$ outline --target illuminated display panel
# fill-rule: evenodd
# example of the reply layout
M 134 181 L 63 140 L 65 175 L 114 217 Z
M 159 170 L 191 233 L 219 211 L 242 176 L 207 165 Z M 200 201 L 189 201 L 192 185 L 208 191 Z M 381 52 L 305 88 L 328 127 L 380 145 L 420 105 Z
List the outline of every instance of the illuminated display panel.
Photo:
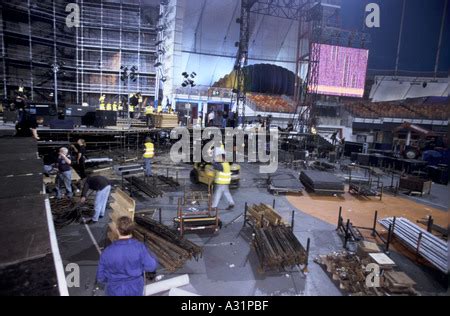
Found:
M 369 51 L 365 49 L 359 49 L 346 47 L 334 46 L 322 44 L 312 44 L 315 45 L 320 45 L 320 61 L 318 79 L 318 94 L 338 96 L 355 97 L 363 98 L 364 92 L 368 63 Z

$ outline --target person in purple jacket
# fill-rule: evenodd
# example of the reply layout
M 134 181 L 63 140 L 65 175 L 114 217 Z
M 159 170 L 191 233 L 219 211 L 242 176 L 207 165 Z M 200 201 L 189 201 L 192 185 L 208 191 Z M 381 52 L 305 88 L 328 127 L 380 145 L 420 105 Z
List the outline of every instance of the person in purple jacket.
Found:
M 150 253 L 146 246 L 132 237 L 133 227 L 133 223 L 131 219 L 127 217 L 122 217 L 117 221 L 120 239 L 105 249 L 101 256 L 97 273 L 97 282 L 106 286 L 106 295 L 111 296 L 144 296 L 145 272 L 155 272 L 157 267 L 157 261 Z

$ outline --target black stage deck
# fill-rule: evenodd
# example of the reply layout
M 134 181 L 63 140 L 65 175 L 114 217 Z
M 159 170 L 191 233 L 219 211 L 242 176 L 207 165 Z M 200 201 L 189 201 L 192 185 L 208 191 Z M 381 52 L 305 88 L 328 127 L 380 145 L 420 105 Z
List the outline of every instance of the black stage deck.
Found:
M 315 193 L 320 194 L 344 194 L 345 190 L 344 181 L 331 173 L 316 171 L 312 170 L 308 170 L 301 173 L 300 179 L 304 185 Z
M 37 142 L 29 138 L 0 138 L 0 211 L 1 215 L 0 246 L 0 295 L 12 295 L 17 296 L 28 295 L 59 295 L 59 290 L 52 251 L 51 240 L 47 216 L 46 196 L 40 193 L 43 189 L 43 161 L 37 158 Z

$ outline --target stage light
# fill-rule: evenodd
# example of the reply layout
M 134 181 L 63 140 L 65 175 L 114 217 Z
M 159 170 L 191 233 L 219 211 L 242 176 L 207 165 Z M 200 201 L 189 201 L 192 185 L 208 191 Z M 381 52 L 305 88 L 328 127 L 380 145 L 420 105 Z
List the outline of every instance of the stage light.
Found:
M 185 82 L 182 84 L 182 88 L 183 86 L 184 88 L 188 86 L 187 85 Z
M 183 77 L 188 78 L 189 76 L 190 75 L 186 72 L 183 72 L 182 75 Z

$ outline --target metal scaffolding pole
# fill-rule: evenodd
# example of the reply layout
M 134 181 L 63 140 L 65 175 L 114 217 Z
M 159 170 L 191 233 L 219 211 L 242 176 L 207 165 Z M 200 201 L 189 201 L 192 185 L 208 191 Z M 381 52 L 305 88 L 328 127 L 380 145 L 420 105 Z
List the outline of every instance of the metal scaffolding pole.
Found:
M 122 2 L 121 0 L 120 7 L 120 12 L 119 23 L 120 27 L 119 34 L 119 65 L 122 66 L 123 66 L 122 61 L 123 63 L 122 48 L 122 24 L 123 20 L 122 9 Z M 122 101 L 122 89 L 121 74 L 122 70 L 120 68 L 119 70 L 118 78 L 119 92 L 119 97 L 121 103 Z M 129 109 L 129 104 L 127 104 L 127 109 Z M 129 119 L 129 113 L 127 116 L 127 119 Z
M 7 98 L 8 94 L 7 86 L 6 67 L 6 57 L 4 39 L 3 20 L 3 10 L 0 10 L 0 29 L 1 41 L 2 57 L 3 77 L 3 81 L 4 97 Z M 0 3 L 0 8 L 2 8 L 2 6 Z
M 246 91 L 246 77 L 244 67 L 248 66 L 248 56 L 250 36 L 250 12 L 251 6 L 254 2 L 251 0 L 241 0 L 241 16 L 239 20 L 240 28 L 240 38 L 238 51 L 234 69 L 235 69 L 236 73 L 236 84 L 233 91 L 236 96 L 236 107 L 238 115 L 238 122 L 244 124 L 245 124 Z
M 81 20 L 80 31 L 81 35 L 80 48 L 80 55 L 81 63 L 80 67 L 81 83 L 81 103 L 85 103 L 84 96 L 84 0 L 80 0 L 81 8 Z
M 54 51 L 54 62 L 53 66 L 54 78 L 54 99 L 57 109 L 58 107 L 58 73 L 59 69 L 57 55 L 57 44 L 56 37 L 57 39 L 56 32 L 56 3 L 55 5 L 56 0 L 53 0 L 53 25 Z
M 140 78 L 141 58 L 141 31 L 142 11 L 142 2 L 143 1 L 139 0 L 139 4 L 138 23 L 138 42 L 137 61 L 137 66 L 138 70 L 137 77 L 137 91 L 140 92 Z M 142 109 L 138 109 L 141 111 L 142 111 Z
M 31 18 L 31 0 L 28 0 L 28 20 L 29 40 L 29 55 L 30 75 L 30 84 L 31 98 L 33 101 L 34 97 L 34 87 L 33 68 L 33 53 L 32 42 L 33 44 L 32 37 L 32 30 L 31 23 L 32 25 Z
M 79 95 L 80 76 L 79 74 L 79 44 L 80 30 L 78 26 L 76 29 L 76 49 L 75 47 L 76 53 L 76 97 L 76 102 L 78 105 L 80 100 Z M 76 0 L 77 5 L 81 5 L 79 3 L 79 0 Z
M 103 18 L 104 12 L 104 5 L 102 0 L 100 6 L 100 10 L 101 15 L 100 30 L 100 66 L 99 64 L 100 70 L 100 98 L 103 94 L 103 45 L 104 27 L 103 29 L 104 21 L 104 16 Z
M 448 0 L 445 0 L 445 1 L 441 25 L 440 35 L 438 45 L 437 53 L 436 57 L 435 72 L 434 76 L 437 77 L 437 75 L 439 67 L 440 55 L 442 44 L 443 36 L 445 25 L 445 21 L 447 16 Z

